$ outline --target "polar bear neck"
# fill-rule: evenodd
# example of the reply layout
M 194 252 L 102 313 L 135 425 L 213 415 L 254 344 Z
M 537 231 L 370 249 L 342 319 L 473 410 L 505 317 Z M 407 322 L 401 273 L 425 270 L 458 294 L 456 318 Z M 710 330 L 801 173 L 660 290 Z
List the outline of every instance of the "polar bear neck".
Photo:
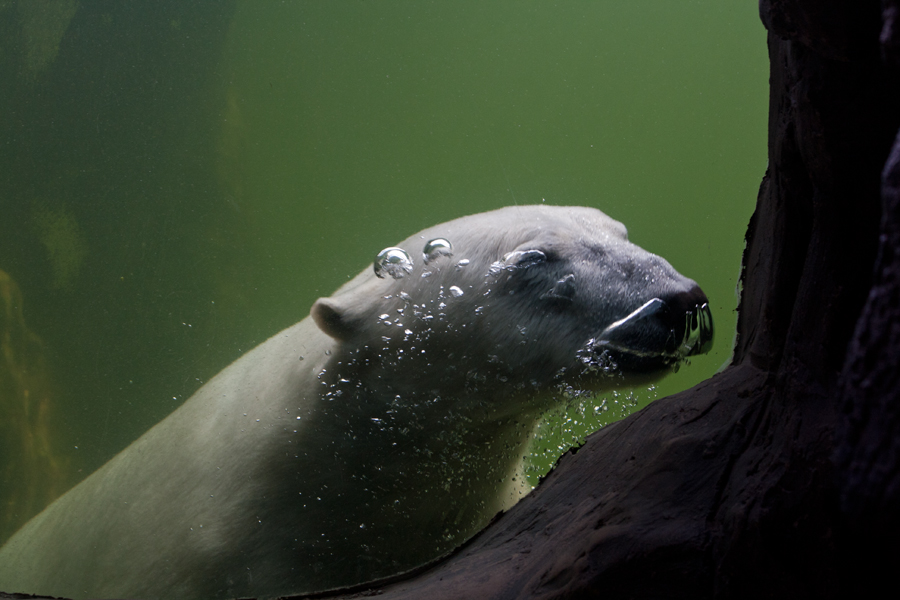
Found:
M 358 355 L 336 350 L 320 372 L 318 398 L 301 413 L 304 430 L 287 435 L 271 452 L 291 453 L 294 460 L 273 463 L 279 470 L 266 476 L 266 487 L 257 495 L 279 503 L 290 497 L 294 505 L 290 511 L 254 507 L 258 512 L 288 515 L 290 519 L 261 524 L 252 535 L 264 545 L 284 548 L 291 561 L 324 566 L 339 579 L 355 569 L 365 573 L 364 577 L 380 577 L 413 567 L 456 547 L 486 525 L 494 515 L 515 503 L 527 489 L 520 472 L 523 455 L 541 413 L 534 406 L 513 418 L 497 414 L 486 407 L 491 398 L 479 398 L 475 388 L 452 395 L 417 394 L 384 384 L 386 370 L 382 364 L 361 370 L 353 361 Z M 371 564 L 361 565 L 357 555 L 346 555 L 347 547 L 378 548 L 378 553 L 361 552 Z M 341 376 L 341 368 L 353 363 L 355 379 L 352 383 Z M 334 561 L 347 561 L 346 570 L 335 568 Z M 324 580 L 316 582 L 317 589 L 327 588 L 331 582 Z M 285 494 L 286 481 L 293 481 L 293 493 Z M 393 556 L 391 548 L 403 549 Z
M 426 386 L 418 377 L 399 369 L 392 360 L 373 361 L 361 356 L 358 351 L 337 352 L 321 376 L 322 391 L 316 407 L 309 415 L 310 425 L 317 430 L 323 444 L 332 449 L 336 461 L 346 464 L 344 474 L 375 481 L 381 479 L 395 484 L 402 481 L 406 490 L 417 490 L 423 495 L 475 495 L 484 499 L 485 509 L 495 511 L 508 506 L 507 499 L 497 497 L 507 492 L 507 485 L 520 465 L 524 449 L 548 402 L 532 391 L 479 384 L 477 373 L 468 379 L 457 374 L 444 380 L 432 377 Z M 348 367 L 354 375 L 352 380 L 343 376 L 343 369 Z M 370 362 L 368 368 L 359 368 L 360 361 Z

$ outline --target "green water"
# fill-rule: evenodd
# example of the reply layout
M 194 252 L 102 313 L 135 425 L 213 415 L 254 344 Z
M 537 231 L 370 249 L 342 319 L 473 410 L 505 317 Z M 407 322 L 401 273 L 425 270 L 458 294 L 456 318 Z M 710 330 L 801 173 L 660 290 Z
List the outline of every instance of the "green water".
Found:
M 567 432 L 541 442 L 535 474 L 556 459 L 551 450 L 637 403 L 682 390 L 714 374 L 729 358 L 735 322 L 736 294 L 744 232 L 766 164 L 767 58 L 756 3 L 715 1 L 547 2 L 420 1 L 66 3 L 51 15 L 42 3 L 21 0 L 0 6 L 0 110 L 0 267 L 19 284 L 26 326 L 41 339 L 47 367 L 48 441 L 67 486 L 91 472 L 179 405 L 206 380 L 254 345 L 307 315 L 311 304 L 372 263 L 374 253 L 431 224 L 505 205 L 539 203 L 595 206 L 626 224 L 632 241 L 662 256 L 702 286 L 711 300 L 717 335 L 715 350 L 648 391 L 595 400 L 546 427 Z M 1 446 L 3 464 L 24 464 L 23 450 Z

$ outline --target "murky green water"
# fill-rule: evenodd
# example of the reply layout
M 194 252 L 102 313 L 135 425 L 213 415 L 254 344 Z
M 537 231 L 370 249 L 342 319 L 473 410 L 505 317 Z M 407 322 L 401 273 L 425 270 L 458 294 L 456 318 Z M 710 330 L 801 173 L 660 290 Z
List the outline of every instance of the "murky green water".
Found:
M 40 507 L 43 500 L 91 472 L 179 405 L 206 380 L 251 347 L 307 315 L 311 304 L 369 265 L 376 252 L 431 224 L 509 204 L 569 204 L 595 206 L 628 225 L 631 240 L 669 260 L 680 272 L 697 280 L 710 297 L 718 335 L 715 350 L 649 391 L 598 399 L 547 428 L 578 420 L 573 436 L 634 404 L 686 388 L 713 374 L 729 358 L 743 235 L 765 167 L 767 75 L 765 36 L 753 3 L 702 1 L 565 2 L 262 2 L 46 3 L 8 0 L 0 7 L 0 148 L 0 265 L 21 289 L 24 326 L 39 338 L 44 369 L 38 383 L 31 382 L 37 360 L 10 341 L 0 408 L 8 431 L 35 430 L 28 440 L 0 445 L 4 489 L 32 484 L 45 491 L 6 503 L 9 524 Z M 549 465 L 559 438 L 549 438 L 538 451 L 538 465 Z

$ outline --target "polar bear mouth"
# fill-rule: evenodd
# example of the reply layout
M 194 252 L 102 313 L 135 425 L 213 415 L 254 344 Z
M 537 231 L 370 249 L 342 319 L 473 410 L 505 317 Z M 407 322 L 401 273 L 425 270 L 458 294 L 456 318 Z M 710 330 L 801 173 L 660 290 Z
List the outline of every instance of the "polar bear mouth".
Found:
M 683 295 L 667 302 L 660 298 L 651 299 L 624 317 L 610 324 L 597 336 L 587 342 L 579 357 L 585 365 L 611 363 L 623 368 L 622 362 L 641 363 L 647 369 L 679 363 L 689 356 L 707 353 L 711 349 L 713 340 L 713 327 L 711 311 L 703 296 L 687 297 Z M 638 365 L 630 363 L 629 368 L 633 369 Z M 685 300 L 695 302 L 686 306 Z

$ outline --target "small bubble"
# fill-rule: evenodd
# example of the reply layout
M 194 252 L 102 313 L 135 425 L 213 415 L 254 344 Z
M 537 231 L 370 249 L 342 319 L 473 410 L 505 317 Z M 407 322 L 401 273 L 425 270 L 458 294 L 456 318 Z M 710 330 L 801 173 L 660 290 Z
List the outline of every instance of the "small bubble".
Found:
M 436 238 L 427 242 L 423 250 L 424 262 L 428 264 L 437 259 L 443 256 L 452 256 L 452 246 L 450 242 L 443 238 Z
M 451 286 L 449 289 L 450 294 L 455 297 L 459 297 L 463 295 L 464 293 L 462 289 L 457 286 Z
M 393 247 L 389 247 L 381 251 L 377 256 L 374 262 L 374 271 L 377 277 L 382 278 L 389 276 L 396 280 L 404 277 L 413 270 L 413 263 L 408 253 L 401 248 Z

